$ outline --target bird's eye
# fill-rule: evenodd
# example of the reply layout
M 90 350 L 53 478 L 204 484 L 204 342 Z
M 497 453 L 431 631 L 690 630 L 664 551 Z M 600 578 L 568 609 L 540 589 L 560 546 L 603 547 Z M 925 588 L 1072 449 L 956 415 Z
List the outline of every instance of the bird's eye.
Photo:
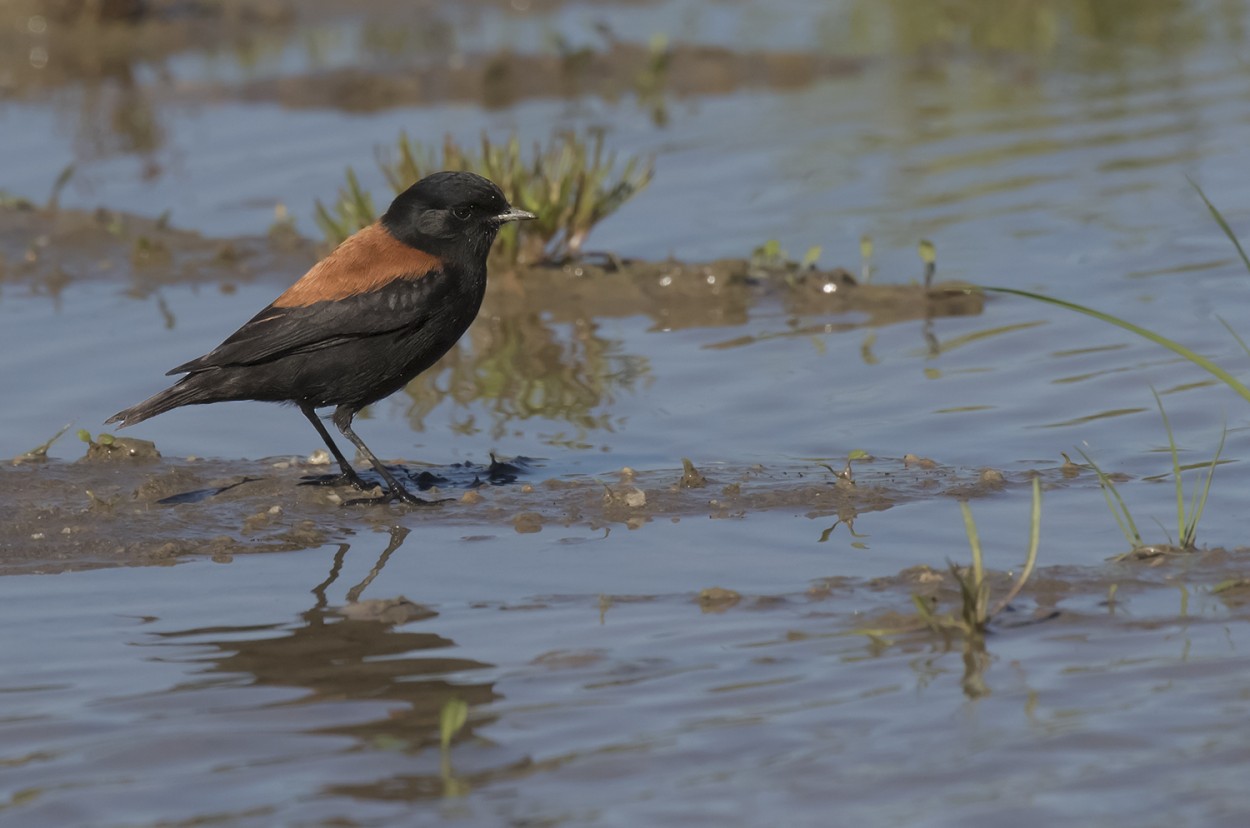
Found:
M 456 219 L 464 221 L 469 219 L 471 217 L 472 213 L 471 209 L 467 207 L 457 207 L 452 209 L 452 214 Z

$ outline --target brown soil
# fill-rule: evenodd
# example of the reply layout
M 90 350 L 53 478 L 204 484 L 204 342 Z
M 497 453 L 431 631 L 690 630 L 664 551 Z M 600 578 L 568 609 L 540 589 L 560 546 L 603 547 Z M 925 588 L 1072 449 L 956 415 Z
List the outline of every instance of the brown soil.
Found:
M 598 477 L 547 478 L 535 461 L 435 467 L 410 465 L 395 468 L 432 503 L 422 506 L 345 503 L 363 495 L 355 489 L 314 484 L 331 469 L 296 458 L 273 458 L 257 461 L 160 458 L 149 444 L 119 438 L 106 451 L 95 445 L 77 462 L 36 459 L 0 465 L 0 499 L 5 514 L 0 526 L 0 574 L 172 562 L 185 554 L 221 556 L 316 547 L 360 531 L 388 527 L 397 519 L 496 527 L 525 534 L 566 526 L 638 529 L 653 521 L 689 518 L 738 519 L 756 511 L 781 510 L 848 524 L 860 512 L 877 511 L 923 497 L 950 495 L 962 498 L 999 491 L 1003 484 L 983 485 L 974 473 L 885 460 L 863 463 L 852 484 L 815 465 L 808 467 L 685 469 L 678 460 L 672 469 L 646 472 L 620 471 Z M 702 483 L 691 486 L 692 472 Z

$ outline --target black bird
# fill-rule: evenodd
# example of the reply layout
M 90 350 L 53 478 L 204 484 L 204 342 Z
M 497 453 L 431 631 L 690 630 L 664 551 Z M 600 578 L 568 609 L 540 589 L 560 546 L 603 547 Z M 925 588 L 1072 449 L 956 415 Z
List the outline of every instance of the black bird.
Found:
M 500 227 L 507 222 L 536 218 L 533 214 L 512 207 L 494 182 L 468 172 L 439 172 L 422 179 L 397 196 L 379 221 L 355 233 L 213 351 L 167 372 L 187 375 L 169 388 L 107 420 L 127 427 L 176 407 L 236 400 L 271 401 L 296 405 L 317 430 L 342 470 L 334 481 L 369 488 L 341 453 L 314 409 L 336 405 L 331 421 L 367 458 L 387 485 L 386 501 L 424 502 L 405 489 L 352 430 L 352 418 L 364 407 L 395 392 L 442 357 L 464 333 L 479 311 L 486 287 L 488 253 Z

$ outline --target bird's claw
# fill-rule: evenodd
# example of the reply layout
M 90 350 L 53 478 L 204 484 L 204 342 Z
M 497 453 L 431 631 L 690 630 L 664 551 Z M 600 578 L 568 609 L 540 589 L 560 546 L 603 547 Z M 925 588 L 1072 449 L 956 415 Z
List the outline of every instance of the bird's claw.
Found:
M 447 499 L 433 500 L 421 499 L 404 488 L 400 487 L 389 489 L 381 495 L 376 497 L 357 498 L 349 500 L 343 502 L 342 506 L 373 505 L 380 505 L 398 502 L 414 505 L 425 506 L 436 505 L 447 501 Z
M 377 483 L 369 483 L 356 474 L 341 473 L 337 475 L 330 475 L 307 477 L 302 480 L 300 485 L 321 486 L 340 486 L 349 485 L 361 491 L 367 491 L 377 487 Z

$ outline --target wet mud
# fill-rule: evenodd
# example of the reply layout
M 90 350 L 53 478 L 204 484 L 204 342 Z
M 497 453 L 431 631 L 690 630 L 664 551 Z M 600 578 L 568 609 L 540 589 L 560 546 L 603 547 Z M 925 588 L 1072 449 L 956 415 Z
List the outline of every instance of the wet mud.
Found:
M 390 466 L 400 479 L 429 501 L 427 505 L 352 504 L 351 500 L 380 493 L 322 484 L 330 471 L 323 456 L 270 458 L 256 461 L 159 457 L 149 443 L 117 437 L 107 449 L 92 444 L 78 462 L 22 457 L 0 469 L 0 500 L 5 506 L 0 526 L 0 573 L 59 571 L 103 566 L 171 563 L 187 555 L 220 557 L 316 547 L 400 522 L 408 526 L 431 522 L 492 527 L 523 534 L 573 527 L 605 532 L 640 529 L 653 521 L 697 518 L 734 521 L 756 512 L 781 511 L 848 524 L 863 512 L 880 511 L 920 498 L 947 497 L 967 498 L 992 494 L 1013 483 L 977 472 L 897 460 L 856 461 L 854 482 L 819 466 L 696 467 L 693 463 L 645 472 L 624 469 L 597 475 L 549 476 L 542 460 L 521 458 L 436 467 L 406 463 Z

